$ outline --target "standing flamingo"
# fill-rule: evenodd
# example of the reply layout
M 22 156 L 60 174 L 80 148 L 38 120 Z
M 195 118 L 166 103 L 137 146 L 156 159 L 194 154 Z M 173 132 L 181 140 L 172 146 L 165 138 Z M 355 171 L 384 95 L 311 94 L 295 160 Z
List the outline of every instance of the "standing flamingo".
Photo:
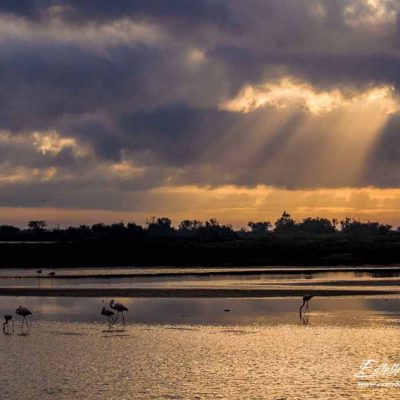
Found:
M 302 315 L 302 310 L 305 306 L 305 310 L 308 311 L 309 309 L 309 300 L 310 300 L 315 296 L 309 295 L 304 295 L 303 298 L 303 302 L 301 306 L 299 311 L 300 313 L 300 319 Z
M 16 311 L 17 316 L 18 315 L 20 315 L 24 318 L 22 319 L 21 332 L 22 332 L 23 327 L 25 321 L 28 331 L 30 330 L 28 322 L 26 318 L 28 315 L 32 315 L 32 313 L 28 308 L 21 306 L 19 306 Z
M 118 312 L 113 322 L 114 323 L 117 321 L 120 313 L 122 314 L 122 320 L 124 325 L 125 325 L 124 314 L 125 311 L 128 311 L 128 308 L 124 306 L 124 305 L 120 303 L 116 303 L 115 300 L 111 300 L 110 303 L 110 307 Z
M 3 325 L 3 331 L 5 334 L 9 334 L 8 330 L 8 326 L 10 319 L 12 322 L 12 332 L 14 332 L 14 321 L 12 315 L 6 314 L 4 317 L 5 321 Z M 7 330 L 6 332 L 6 328 L 7 326 Z
M 113 317 L 115 314 L 114 312 L 110 310 L 103 307 L 101 314 L 107 317 L 108 317 L 109 328 L 110 326 L 111 328 L 113 321 Z

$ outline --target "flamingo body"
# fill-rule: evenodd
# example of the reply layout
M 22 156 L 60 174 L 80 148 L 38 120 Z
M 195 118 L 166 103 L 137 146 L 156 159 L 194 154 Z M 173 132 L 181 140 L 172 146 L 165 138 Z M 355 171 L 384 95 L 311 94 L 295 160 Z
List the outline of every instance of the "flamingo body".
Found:
M 128 308 L 123 305 L 124 304 L 118 303 L 117 303 L 113 300 L 111 300 L 110 303 L 110 307 L 115 310 L 119 312 L 121 312 L 128 311 Z
M 122 320 L 124 325 L 125 325 L 124 314 L 125 311 L 128 311 L 128 308 L 121 303 L 118 303 L 114 301 L 116 300 L 111 300 L 110 303 L 110 307 L 118 312 L 114 320 L 114 324 L 116 322 L 118 318 L 120 313 L 122 314 Z
M 27 316 L 32 315 L 32 313 L 28 308 L 21 306 L 19 306 L 16 311 L 16 314 L 22 316 L 21 332 L 22 332 L 24 323 L 26 323 L 27 328 L 28 332 L 30 330 L 29 326 L 28 321 L 26 318 Z
M 102 315 L 109 317 L 113 316 L 115 314 L 114 312 L 103 307 L 103 308 L 101 312 Z
M 14 323 L 12 315 L 7 314 L 5 315 L 4 316 L 5 322 L 3 324 L 3 331 L 5 334 L 9 334 L 8 330 L 8 326 L 10 319 L 12 322 L 12 330 L 14 333 Z M 7 328 L 7 332 L 6 330 Z
M 111 328 L 113 321 L 113 317 L 115 314 L 114 312 L 110 310 L 103 307 L 101 314 L 107 317 L 108 317 L 108 323 L 110 328 Z
M 16 311 L 16 314 L 25 317 L 29 315 L 32 315 L 32 313 L 28 308 L 21 306 L 19 306 Z

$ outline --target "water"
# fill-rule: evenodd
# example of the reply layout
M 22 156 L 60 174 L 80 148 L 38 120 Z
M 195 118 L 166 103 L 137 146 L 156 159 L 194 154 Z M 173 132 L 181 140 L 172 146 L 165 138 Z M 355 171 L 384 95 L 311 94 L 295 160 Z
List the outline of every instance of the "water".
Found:
M 306 291 L 312 288 L 383 289 L 378 296 L 315 297 L 310 302 L 310 312 L 299 318 L 300 297 L 268 298 L 119 298 L 129 309 L 126 327 L 117 324 L 110 330 L 100 310 L 109 303 L 110 298 L 12 296 L 0 298 L 0 316 L 12 312 L 16 323 L 14 335 L 0 335 L 1 372 L 0 377 L 1 399 L 192 399 L 355 399 L 398 398 L 400 387 L 363 387 L 354 375 L 365 360 L 372 359 L 378 364 L 400 364 L 400 295 L 388 295 L 384 290 L 397 287 L 397 271 L 386 273 L 325 270 L 316 274 L 299 270 L 271 274 L 265 269 L 258 275 L 193 276 L 178 268 L 116 269 L 65 269 L 56 271 L 61 278 L 38 278 L 34 270 L 0 270 L 0 287 L 90 288 L 94 287 L 211 288 L 301 288 Z M 32 329 L 28 335 L 21 335 L 20 320 L 14 313 L 19 304 L 29 307 L 34 313 L 29 318 Z M 378 376 L 365 382 L 389 384 L 397 381 L 397 376 Z M 166 271 L 181 274 L 176 276 L 158 276 Z M 207 273 L 216 269 L 199 269 Z
M 277 289 L 288 288 L 305 290 L 331 288 L 344 290 L 349 289 L 370 289 L 386 291 L 400 291 L 400 268 L 396 267 L 375 269 L 366 267 L 363 272 L 356 272 L 347 267 L 333 268 L 328 267 L 318 268 L 252 268 L 157 268 L 108 268 L 72 269 L 64 268 L 56 270 L 56 275 L 53 279 L 47 274 L 53 270 L 45 269 L 40 276 L 33 269 L 6 269 L 0 270 L 0 287 L 37 288 L 146 288 L 155 289 L 159 288 L 170 289 L 179 288 L 192 289 L 213 288 L 236 289 Z M 223 273 L 225 275 L 215 275 L 216 272 Z
M 345 298 L 315 298 L 310 301 L 310 311 L 306 321 L 298 317 L 299 298 L 269 299 L 118 299 L 128 306 L 127 327 L 116 325 L 110 330 L 101 318 L 100 309 L 105 304 L 101 298 L 75 298 L 3 297 L 0 304 L 1 313 L 12 311 L 20 304 L 27 305 L 33 310 L 30 335 L 19 336 L 19 320 L 14 335 L 0 336 L 2 399 L 250 399 L 355 399 L 398 398 L 400 388 L 368 388 L 359 386 L 359 380 L 354 375 L 364 360 L 373 359 L 378 362 L 395 363 L 400 361 L 400 353 L 397 345 L 400 339 L 400 297 L 378 298 L 349 297 Z M 388 382 L 397 381 L 389 377 Z

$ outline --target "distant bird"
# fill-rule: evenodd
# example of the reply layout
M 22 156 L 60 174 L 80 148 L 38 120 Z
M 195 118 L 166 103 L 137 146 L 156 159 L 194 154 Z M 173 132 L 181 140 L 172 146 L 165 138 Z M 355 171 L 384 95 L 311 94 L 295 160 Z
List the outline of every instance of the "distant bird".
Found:
M 300 313 L 300 318 L 302 315 L 302 310 L 305 306 L 305 310 L 307 310 L 308 312 L 309 306 L 309 300 L 310 300 L 315 296 L 309 295 L 304 295 L 303 298 L 303 302 L 301 306 L 299 311 Z
M 12 315 L 6 314 L 4 317 L 5 321 L 3 325 L 3 332 L 5 333 L 8 333 L 8 326 L 10 319 L 12 322 L 12 332 L 14 332 L 14 321 Z M 6 331 L 6 326 L 7 328 L 7 332 Z
M 230 309 L 224 309 L 224 312 L 230 312 Z
M 114 312 L 110 310 L 103 307 L 101 313 L 103 315 L 107 317 L 108 317 L 108 321 L 110 328 L 113 322 L 113 317 L 115 314 Z
M 48 274 L 50 277 L 53 277 L 57 274 L 53 271 Z
M 117 321 L 120 313 L 122 314 L 122 320 L 124 325 L 125 325 L 124 314 L 125 311 L 128 311 L 128 308 L 124 306 L 124 305 L 120 303 L 116 303 L 115 300 L 111 300 L 110 303 L 110 307 L 118 312 L 113 322 L 114 323 Z
M 29 315 L 32 315 L 32 313 L 28 308 L 21 306 L 19 306 L 16 311 L 16 314 L 19 315 L 23 317 L 22 321 L 21 330 L 21 332 L 24 324 L 25 321 L 29 332 L 29 330 L 30 330 L 28 322 L 26 317 Z
M 42 275 L 42 270 L 40 269 L 35 271 L 37 272 L 36 273 L 40 275 L 41 273 Z

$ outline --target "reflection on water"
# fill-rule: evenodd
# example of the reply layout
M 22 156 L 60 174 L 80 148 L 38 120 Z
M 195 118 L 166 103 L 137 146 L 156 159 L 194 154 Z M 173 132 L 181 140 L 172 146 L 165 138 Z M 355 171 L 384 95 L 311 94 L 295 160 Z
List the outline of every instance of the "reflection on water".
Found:
M 33 309 L 31 334 L 23 337 L 14 335 L 0 337 L 2 399 L 222 399 L 356 399 L 397 398 L 400 388 L 361 388 L 354 376 L 363 361 L 369 359 L 390 363 L 399 362 L 398 344 L 400 339 L 399 314 L 400 298 L 378 299 L 354 298 L 314 298 L 310 303 L 309 321 L 305 324 L 298 318 L 299 299 L 118 299 L 128 306 L 128 326 L 108 330 L 106 324 L 101 324 L 100 312 L 104 299 L 42 298 L 6 298 L 1 300 L 1 312 L 13 310 L 21 303 Z

